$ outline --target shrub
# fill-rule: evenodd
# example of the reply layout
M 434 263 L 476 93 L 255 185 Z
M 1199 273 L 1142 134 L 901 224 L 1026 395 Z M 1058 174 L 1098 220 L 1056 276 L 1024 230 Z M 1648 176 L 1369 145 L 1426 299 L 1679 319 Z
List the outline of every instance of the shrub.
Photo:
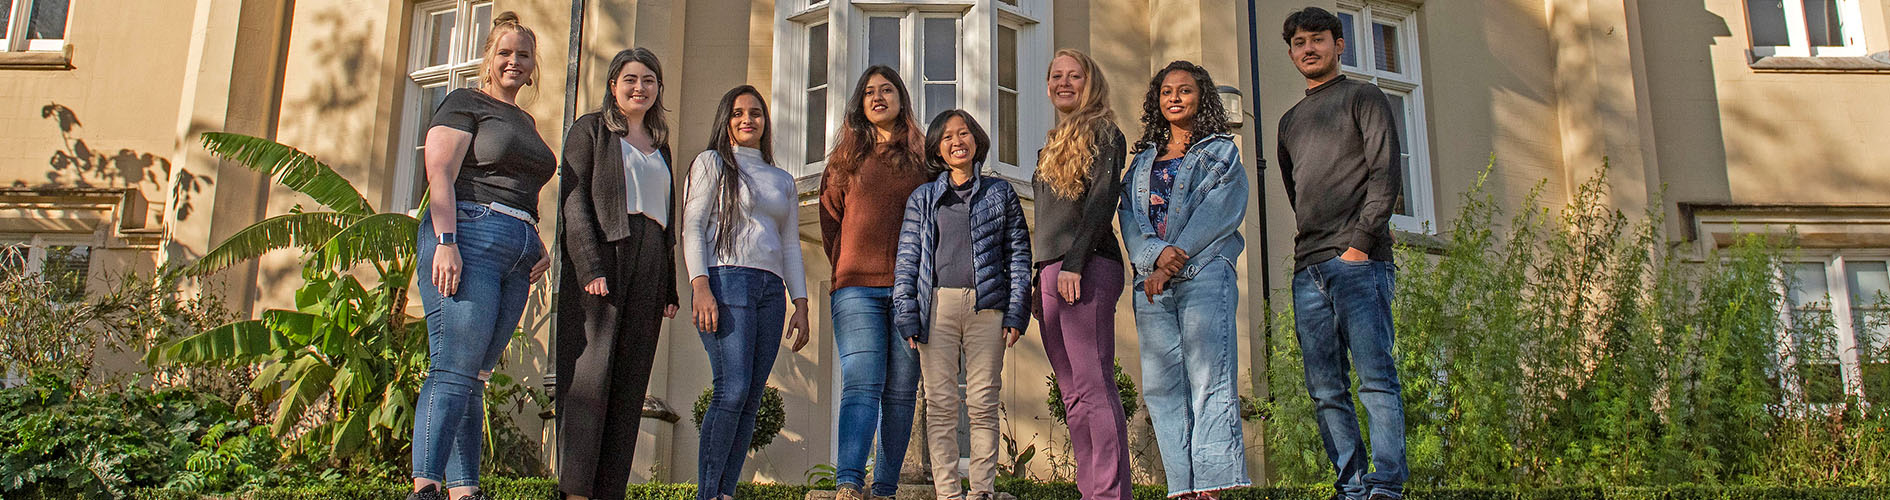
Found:
M 1124 371 L 1119 359 L 1114 362 L 1114 377 L 1119 393 L 1119 398 L 1123 406 L 1125 418 L 1132 418 L 1139 410 L 1139 390 L 1134 380 Z M 1067 424 L 1067 415 L 1055 374 L 1053 373 L 1046 377 L 1049 394 L 1046 401 L 1052 415 L 1058 423 Z
M 758 451 L 768 446 L 784 427 L 787 419 L 785 411 L 785 402 L 778 389 L 772 386 L 766 386 L 764 392 L 749 450 Z M 713 398 L 713 387 L 705 388 L 693 406 L 693 420 L 698 432 L 701 428 L 702 422 Z
M 1792 331 L 1793 343 L 1782 344 L 1780 261 L 1789 253 L 1756 236 L 1690 260 L 1669 249 L 1658 208 L 1635 220 L 1606 206 L 1605 172 L 1581 185 L 1568 205 L 1556 213 L 1538 208 L 1540 186 L 1506 226 L 1497 226 L 1502 213 L 1478 180 L 1434 255 L 1413 247 L 1399 247 L 1398 293 L 1393 303 L 1412 486 L 1543 487 L 1596 484 L 1811 485 L 1883 484 L 1890 475 L 1890 418 L 1879 404 L 1867 410 L 1853 401 L 1824 406 L 1808 404 L 1789 385 L 1809 368 L 1779 363 L 1780 354 L 1829 343 L 1833 330 L 1814 321 Z M 1307 398 L 1290 308 L 1274 321 L 1269 377 L 1276 396 L 1267 406 L 1269 462 L 1286 485 L 1324 484 L 1332 479 Z M 1693 499 L 1674 490 L 1599 490 L 1595 498 L 1638 497 L 1647 491 Z
M 132 388 L 122 390 L 82 392 L 61 377 L 39 373 L 24 387 L 0 390 L 0 443 L 0 498 L 113 498 L 128 495 L 134 488 L 162 485 L 192 459 L 198 441 L 215 442 L 213 429 L 244 428 L 247 424 L 235 416 L 229 405 L 213 397 L 185 389 L 152 390 Z M 241 446 L 219 464 L 247 471 L 268 467 L 274 455 L 265 442 Z

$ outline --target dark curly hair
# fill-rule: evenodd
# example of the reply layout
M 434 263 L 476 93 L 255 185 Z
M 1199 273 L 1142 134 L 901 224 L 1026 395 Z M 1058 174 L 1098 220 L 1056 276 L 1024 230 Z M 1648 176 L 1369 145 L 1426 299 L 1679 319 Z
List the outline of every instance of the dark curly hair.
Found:
M 1198 109 L 1189 128 L 1188 146 L 1191 147 L 1211 136 L 1229 132 L 1227 112 L 1217 93 L 1217 87 L 1207 70 L 1189 61 L 1176 60 L 1155 74 L 1151 80 L 1144 100 L 1141 121 L 1143 132 L 1132 153 L 1139 153 L 1147 149 L 1164 147 L 1170 140 L 1171 128 L 1161 111 L 1161 85 L 1169 73 L 1175 71 L 1185 71 L 1191 75 L 1201 94 L 1198 100 Z

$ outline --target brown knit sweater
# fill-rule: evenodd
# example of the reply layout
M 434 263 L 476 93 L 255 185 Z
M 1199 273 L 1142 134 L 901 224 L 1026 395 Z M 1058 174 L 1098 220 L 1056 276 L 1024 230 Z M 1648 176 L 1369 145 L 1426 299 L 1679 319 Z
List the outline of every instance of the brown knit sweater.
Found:
M 823 245 L 833 269 L 833 290 L 852 286 L 889 287 L 893 285 L 895 257 L 906 201 L 916 188 L 933 179 L 923 169 L 890 163 L 903 160 L 892 155 L 875 154 L 868 157 L 847 182 L 835 182 L 831 166 L 822 178 L 820 213 Z

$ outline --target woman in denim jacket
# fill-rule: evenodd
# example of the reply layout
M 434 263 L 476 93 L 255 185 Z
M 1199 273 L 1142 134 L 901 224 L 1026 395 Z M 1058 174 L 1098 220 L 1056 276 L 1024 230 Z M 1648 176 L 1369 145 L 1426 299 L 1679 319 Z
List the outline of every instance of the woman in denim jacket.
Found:
M 1135 272 L 1134 286 L 1143 292 L 1133 301 L 1142 358 L 1145 398 L 1154 424 L 1171 498 L 1216 499 L 1219 491 L 1251 485 L 1246 472 L 1236 381 L 1238 369 L 1235 314 L 1239 300 L 1234 262 L 1245 246 L 1239 230 L 1247 205 L 1248 181 L 1214 84 L 1205 69 L 1186 61 L 1175 61 L 1153 77 L 1144 104 L 1144 133 L 1136 148 L 1118 212 L 1126 249 Z
M 998 447 L 998 405 L 1005 348 L 1014 345 L 1028 324 L 1031 272 L 1030 238 L 1018 196 L 1005 179 L 981 176 L 978 170 L 991 145 L 987 134 L 967 112 L 954 109 L 935 117 L 925 140 L 927 162 L 944 171 L 937 180 L 914 189 L 906 204 L 896 255 L 893 300 L 895 329 L 919 355 L 927 405 L 926 432 L 937 499 L 967 499 L 957 469 L 959 454 L 957 437 L 959 406 L 968 408 L 970 446 L 969 481 L 972 499 L 987 500 L 994 497 Z M 958 379 L 961 368 L 966 375 L 965 396 L 959 394 Z

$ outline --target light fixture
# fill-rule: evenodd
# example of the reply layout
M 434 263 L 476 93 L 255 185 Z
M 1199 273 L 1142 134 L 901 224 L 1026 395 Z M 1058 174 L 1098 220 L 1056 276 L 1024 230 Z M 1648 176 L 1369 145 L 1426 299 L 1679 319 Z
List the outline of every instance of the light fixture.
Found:
M 1222 85 L 1216 89 L 1227 115 L 1227 122 L 1231 127 L 1238 128 L 1242 126 L 1244 121 L 1243 95 L 1237 87 Z

